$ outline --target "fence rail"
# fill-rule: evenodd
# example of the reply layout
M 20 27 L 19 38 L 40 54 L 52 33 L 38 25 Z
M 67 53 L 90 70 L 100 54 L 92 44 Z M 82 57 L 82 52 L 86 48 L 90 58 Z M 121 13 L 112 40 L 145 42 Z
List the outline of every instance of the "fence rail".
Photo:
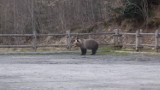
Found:
M 134 33 L 125 33 L 121 32 L 118 29 L 114 30 L 114 32 L 97 33 L 71 33 L 70 31 L 66 31 L 66 33 L 58 34 L 38 34 L 35 32 L 32 33 L 34 34 L 0 34 L 0 37 L 30 37 L 34 38 L 32 40 L 32 44 L 30 45 L 0 45 L 0 48 L 32 48 L 36 51 L 37 48 L 40 47 L 67 47 L 70 51 L 71 47 L 71 37 L 74 36 L 89 35 L 87 36 L 94 35 L 102 35 L 113 36 L 113 42 L 114 40 L 113 46 L 115 47 L 122 48 L 124 46 L 129 46 L 134 47 L 136 51 L 140 51 L 140 50 L 145 47 L 143 46 L 154 47 L 154 49 L 158 52 L 160 48 L 160 34 L 157 29 L 154 33 L 143 33 L 142 30 L 138 30 Z M 67 44 L 60 44 L 44 45 L 39 45 L 37 42 L 37 37 L 42 37 L 44 36 L 63 36 L 65 37 L 66 35 L 66 40 Z M 122 37 L 126 35 L 129 36 L 134 36 L 135 38 L 135 43 L 131 44 L 124 44 L 123 39 Z M 143 41 L 143 37 L 145 36 L 151 36 L 153 37 L 154 35 L 154 42 L 156 43 L 152 44 L 144 44 Z

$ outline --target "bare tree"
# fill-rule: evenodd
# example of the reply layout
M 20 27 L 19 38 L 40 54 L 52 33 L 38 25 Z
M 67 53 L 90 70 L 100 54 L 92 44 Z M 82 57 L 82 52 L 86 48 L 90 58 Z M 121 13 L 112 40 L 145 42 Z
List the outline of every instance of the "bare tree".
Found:
M 111 4 L 107 4 L 108 2 L 111 3 L 115 3 L 113 2 L 118 0 L 0 0 L 0 13 L 1 11 L 0 18 L 0 33 L 33 33 L 33 29 L 39 33 L 50 33 L 65 32 L 65 31 L 70 29 L 74 30 L 79 29 L 83 29 L 89 26 L 93 25 L 98 22 L 102 22 L 108 19 L 110 14 L 110 12 L 108 8 L 107 9 L 107 5 L 113 5 Z M 32 1 L 33 2 L 35 3 L 33 5 Z

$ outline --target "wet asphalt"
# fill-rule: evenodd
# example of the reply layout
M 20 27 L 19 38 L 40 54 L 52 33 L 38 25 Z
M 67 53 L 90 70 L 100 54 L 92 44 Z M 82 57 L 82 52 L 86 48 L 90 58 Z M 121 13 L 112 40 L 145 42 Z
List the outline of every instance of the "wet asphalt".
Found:
M 54 53 L 47 55 L 37 55 L 33 54 L 21 55 L 16 54 L 14 55 L 0 55 L 0 90 L 160 90 L 160 56 L 158 55 L 133 54 L 126 54 L 120 55 L 116 54 L 104 55 L 87 55 L 83 56 L 76 53 Z

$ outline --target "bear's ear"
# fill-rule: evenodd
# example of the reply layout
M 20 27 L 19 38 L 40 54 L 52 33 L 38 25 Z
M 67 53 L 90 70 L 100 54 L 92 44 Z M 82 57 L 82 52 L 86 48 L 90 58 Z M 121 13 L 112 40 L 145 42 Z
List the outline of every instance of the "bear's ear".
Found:
M 78 36 L 76 39 L 77 42 L 80 42 Z
M 79 42 L 80 42 L 78 38 L 76 41 Z

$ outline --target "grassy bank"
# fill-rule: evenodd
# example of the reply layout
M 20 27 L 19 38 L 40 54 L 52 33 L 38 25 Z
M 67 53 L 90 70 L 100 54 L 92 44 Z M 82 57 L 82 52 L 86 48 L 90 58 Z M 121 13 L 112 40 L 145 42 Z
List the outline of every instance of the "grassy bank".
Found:
M 7 54 L 11 53 L 10 54 L 14 53 L 21 54 L 19 53 L 26 54 L 31 54 L 29 53 L 34 54 L 81 54 L 81 52 L 79 48 L 71 48 L 71 50 L 69 50 L 66 48 L 57 48 L 49 47 L 47 48 L 39 48 L 35 51 L 34 49 L 30 48 L 0 48 L 0 54 Z M 159 55 L 160 53 L 158 53 L 153 50 L 145 50 L 138 52 L 137 52 L 133 49 L 116 49 L 113 47 L 109 47 L 109 46 L 107 47 L 100 47 L 97 52 L 97 55 L 121 55 L 136 54 L 140 53 L 144 54 L 157 55 Z M 87 55 L 91 54 L 91 50 L 88 50 L 87 53 Z

